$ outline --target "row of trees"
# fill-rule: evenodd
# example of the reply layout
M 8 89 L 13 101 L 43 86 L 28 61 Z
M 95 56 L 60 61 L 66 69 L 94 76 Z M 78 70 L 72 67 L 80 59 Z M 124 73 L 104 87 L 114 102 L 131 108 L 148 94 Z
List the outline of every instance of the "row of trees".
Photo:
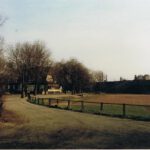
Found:
M 76 93 L 82 92 L 86 90 L 89 90 L 91 86 L 94 82 L 97 82 L 102 81 L 102 77 L 103 73 L 98 71 L 91 71 L 80 62 L 76 59 L 71 59 L 67 61 L 55 62 L 52 59 L 50 51 L 47 49 L 44 43 L 37 41 L 32 43 L 28 42 L 23 43 L 19 43 L 14 46 L 10 47 L 9 48 L 7 56 L 4 60 L 4 55 L 1 55 L 0 62 L 1 68 L 0 75 L 4 80 L 4 77 L 8 81 L 14 81 L 18 82 L 22 84 L 22 95 L 24 91 L 26 94 L 27 92 L 27 85 L 30 81 L 34 82 L 35 88 L 34 86 L 35 95 L 37 91 L 37 86 L 42 83 L 46 83 L 46 77 L 48 74 L 50 72 L 54 79 L 58 84 L 62 86 L 64 92 L 69 91 L 71 91 L 73 94 Z M 1 52 L 2 54 L 2 49 Z

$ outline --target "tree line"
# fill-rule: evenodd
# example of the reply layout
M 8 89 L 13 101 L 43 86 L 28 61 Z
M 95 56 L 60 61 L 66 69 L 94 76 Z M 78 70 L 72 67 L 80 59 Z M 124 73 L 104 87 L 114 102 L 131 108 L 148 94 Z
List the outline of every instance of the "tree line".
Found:
M 23 93 L 27 94 L 27 86 L 30 82 L 34 83 L 34 94 L 37 94 L 37 87 L 42 83 L 44 83 L 44 89 L 47 90 L 47 85 L 46 78 L 49 73 L 51 74 L 54 80 L 55 81 L 61 86 L 62 86 L 64 92 L 70 91 L 72 94 L 87 91 L 91 89 L 92 84 L 100 81 L 104 80 L 103 76 L 103 72 L 99 71 L 92 71 L 90 70 L 84 65 L 76 59 L 70 59 L 66 61 L 55 62 L 52 58 L 51 53 L 51 52 L 46 46 L 43 42 L 39 41 L 18 43 L 7 48 L 8 49 L 4 48 L 4 40 L 1 36 L 0 39 L 0 83 L 5 83 L 16 82 L 21 84 L 22 90 L 22 97 L 24 96 Z M 5 22 L 5 18 L 0 17 L 0 27 Z M 5 54 L 4 56 L 4 52 L 5 50 Z

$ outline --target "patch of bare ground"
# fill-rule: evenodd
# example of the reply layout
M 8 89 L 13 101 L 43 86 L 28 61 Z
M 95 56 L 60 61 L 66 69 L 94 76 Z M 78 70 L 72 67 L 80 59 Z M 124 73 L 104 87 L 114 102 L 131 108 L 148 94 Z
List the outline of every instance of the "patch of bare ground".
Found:
M 109 103 L 113 103 L 128 104 L 146 105 L 150 105 L 150 95 L 146 94 L 148 95 L 144 94 L 85 94 L 85 97 L 84 95 L 83 100 L 88 101 L 100 102 Z
M 6 101 L 6 96 L 3 96 L 3 104 L 4 102 L 3 106 L 3 110 L 1 114 L 0 121 L 1 125 L 3 123 L 10 123 L 17 124 L 21 124 L 25 121 L 21 118 L 21 116 L 12 111 L 8 110 L 6 106 L 4 105 Z
M 9 111 L 4 109 L 2 113 L 2 116 L 0 118 L 0 123 L 10 123 L 17 124 L 21 124 L 25 121 L 21 119 L 21 117 L 13 112 Z

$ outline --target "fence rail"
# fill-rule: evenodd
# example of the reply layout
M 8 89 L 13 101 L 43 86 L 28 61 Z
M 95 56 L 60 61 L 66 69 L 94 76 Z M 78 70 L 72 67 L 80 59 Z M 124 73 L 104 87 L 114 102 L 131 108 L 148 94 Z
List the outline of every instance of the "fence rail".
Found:
M 38 98 L 34 96 L 28 96 L 28 101 L 31 103 L 51 107 L 63 108 L 64 109 L 76 111 L 93 113 L 95 114 L 108 115 L 115 116 L 128 117 L 130 116 L 141 117 L 147 120 L 147 119 L 150 120 L 150 105 L 142 105 L 121 103 L 113 103 L 95 102 L 79 100 L 62 99 L 50 98 Z M 135 106 L 137 108 L 134 110 Z M 141 108 L 141 112 L 140 114 L 140 110 Z M 133 108 L 130 108 L 131 107 Z

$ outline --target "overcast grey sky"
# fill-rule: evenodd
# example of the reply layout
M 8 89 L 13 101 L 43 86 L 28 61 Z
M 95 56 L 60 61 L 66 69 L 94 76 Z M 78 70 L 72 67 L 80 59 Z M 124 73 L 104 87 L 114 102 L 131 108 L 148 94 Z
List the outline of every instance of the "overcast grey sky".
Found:
M 55 60 L 68 59 L 71 57 L 75 57 L 91 69 L 104 71 L 108 76 L 108 80 L 119 80 L 120 76 L 132 80 L 135 74 L 150 74 L 150 22 L 150 0 L 0 0 L 0 13 L 8 17 L 9 18 L 4 26 L 0 28 L 0 32 L 5 38 L 6 43 L 13 44 L 17 42 L 40 40 L 44 41 L 52 52 L 52 54 Z

